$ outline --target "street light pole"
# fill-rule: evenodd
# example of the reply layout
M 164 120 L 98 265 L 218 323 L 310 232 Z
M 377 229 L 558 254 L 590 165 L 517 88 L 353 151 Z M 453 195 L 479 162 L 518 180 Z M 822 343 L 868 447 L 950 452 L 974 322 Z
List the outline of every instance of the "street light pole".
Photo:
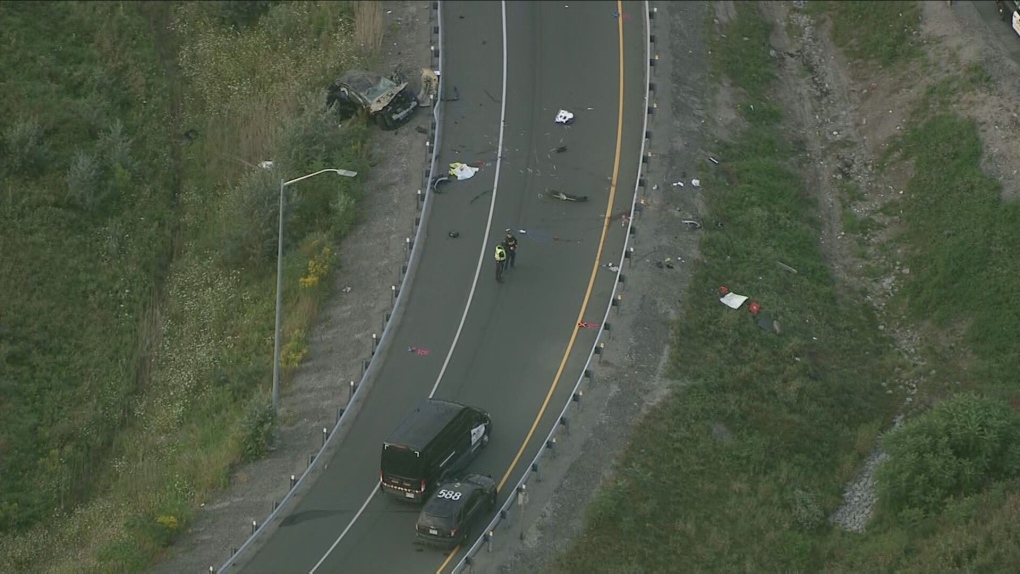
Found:
M 281 179 L 280 183 L 279 202 L 277 284 L 275 322 L 274 354 L 272 398 L 272 407 L 274 413 L 278 412 L 279 398 L 280 367 L 281 347 L 282 307 L 283 268 L 284 226 L 285 191 L 287 186 L 323 173 L 332 172 L 344 177 L 355 177 L 357 172 L 333 168 L 329 168 L 287 181 Z

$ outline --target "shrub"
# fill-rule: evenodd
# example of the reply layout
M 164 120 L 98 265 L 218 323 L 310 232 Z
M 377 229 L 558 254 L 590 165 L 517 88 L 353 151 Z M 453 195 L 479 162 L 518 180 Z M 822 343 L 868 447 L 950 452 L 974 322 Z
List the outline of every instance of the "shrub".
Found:
M 279 183 L 269 170 L 252 170 L 244 175 L 240 181 L 228 193 L 220 220 L 223 224 L 222 252 L 228 265 L 236 268 L 251 265 L 258 266 L 273 260 L 276 254 L 278 228 L 279 192 Z
M 218 0 L 215 4 L 217 17 L 222 24 L 234 29 L 242 29 L 257 23 L 260 18 L 276 3 L 272 0 Z
M 299 366 L 308 353 L 308 348 L 306 335 L 304 330 L 296 330 L 281 350 L 280 362 L 281 367 L 290 369 Z
M 3 143 L 5 151 L 4 158 L 7 169 L 10 174 L 26 177 L 33 177 L 39 175 L 44 168 L 50 155 L 50 151 L 44 140 L 44 128 L 36 118 L 24 118 L 16 121 L 3 131 Z
M 941 510 L 949 498 L 971 495 L 985 488 L 991 482 L 1013 476 L 1020 470 L 1020 416 L 1003 402 L 968 394 L 952 397 L 888 435 L 884 442 L 889 458 L 878 469 L 877 479 L 881 506 L 901 521 L 914 521 Z
M 258 395 L 251 401 L 245 414 L 240 423 L 241 451 L 243 462 L 249 462 L 264 456 L 272 445 L 276 419 L 270 397 Z
M 79 149 L 67 171 L 66 180 L 68 192 L 68 198 L 71 204 L 85 210 L 92 210 L 99 206 L 103 198 L 101 187 L 101 164 L 94 154 Z

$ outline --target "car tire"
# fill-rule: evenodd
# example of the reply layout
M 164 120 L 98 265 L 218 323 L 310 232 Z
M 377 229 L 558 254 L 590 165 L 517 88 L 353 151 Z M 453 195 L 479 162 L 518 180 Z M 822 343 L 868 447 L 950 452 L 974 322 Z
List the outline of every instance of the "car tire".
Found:
M 490 437 L 489 433 L 482 436 L 481 442 L 480 449 L 484 449 L 489 443 Z

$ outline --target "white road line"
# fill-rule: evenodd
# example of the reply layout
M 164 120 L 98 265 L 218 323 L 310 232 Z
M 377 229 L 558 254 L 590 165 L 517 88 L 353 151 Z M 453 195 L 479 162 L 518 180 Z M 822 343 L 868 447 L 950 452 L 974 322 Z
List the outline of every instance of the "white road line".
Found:
M 478 281 L 488 248 L 488 239 L 491 229 L 496 201 L 502 156 L 505 123 L 507 82 L 507 44 L 506 1 L 502 0 L 501 4 L 502 14 L 503 55 L 502 67 L 503 79 L 499 139 L 497 149 L 497 157 L 492 195 L 486 226 L 476 270 L 469 295 L 455 336 L 436 381 L 428 397 L 433 397 L 444 375 L 460 337 L 476 290 Z M 350 522 L 322 557 L 311 570 L 309 574 L 315 574 L 316 570 L 321 566 L 350 530 L 379 491 L 377 484 L 371 493 Z
M 497 148 L 497 157 L 492 195 L 485 232 L 473 282 L 456 334 L 433 387 L 428 398 L 433 397 L 443 378 L 463 330 L 474 296 L 481 271 L 485 261 L 488 248 L 488 239 L 491 228 L 496 201 L 502 156 L 505 125 L 507 84 L 507 32 L 506 1 L 502 0 L 501 4 L 502 14 L 503 56 L 502 68 L 503 78 L 501 105 L 500 130 Z
M 351 529 L 372 500 L 379 491 L 378 485 L 376 485 L 371 494 L 365 501 L 354 517 L 327 551 L 310 571 L 310 574 L 315 574 L 316 570 L 321 566 L 344 537 Z

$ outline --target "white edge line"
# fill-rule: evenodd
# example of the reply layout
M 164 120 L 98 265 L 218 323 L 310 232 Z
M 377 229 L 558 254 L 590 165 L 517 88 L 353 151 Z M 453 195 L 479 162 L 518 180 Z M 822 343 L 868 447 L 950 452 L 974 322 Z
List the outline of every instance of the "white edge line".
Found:
M 502 67 L 503 71 L 500 129 L 497 151 L 497 157 L 491 201 L 484 235 L 475 274 L 464 310 L 454 338 L 434 385 L 430 391 L 429 398 L 434 396 L 444 376 L 463 330 L 476 290 L 480 274 L 485 261 L 496 201 L 503 149 L 503 145 L 505 126 L 507 83 L 507 40 L 506 1 L 501 1 L 502 15 L 503 55 Z
M 379 491 L 378 485 L 373 488 L 372 493 L 365 501 L 354 517 L 327 551 L 310 571 L 310 574 L 314 574 L 319 567 L 324 563 L 331 553 L 354 525 L 360 516 Z
M 351 407 L 362 401 L 366 387 L 365 383 L 375 377 L 375 370 L 380 358 L 389 344 L 389 335 L 393 326 L 400 321 L 387 321 L 379 340 L 379 347 L 368 368 L 363 374 L 354 394 L 350 399 L 340 419 L 336 422 L 325 443 L 316 454 L 314 460 L 304 471 L 293 486 L 270 514 L 231 556 L 216 570 L 217 574 L 224 574 L 229 569 L 252 559 L 245 556 L 249 548 L 266 533 L 268 527 L 272 525 L 287 504 L 312 473 L 318 469 L 322 459 L 321 454 L 327 451 L 350 426 L 346 424 L 358 410 Z M 399 317 L 406 300 L 405 293 L 409 290 L 422 249 L 420 239 L 424 237 L 431 208 L 432 198 L 425 194 L 420 214 L 421 222 L 415 234 L 415 240 L 407 263 L 408 269 L 400 283 L 400 288 L 393 306 L 391 320 Z M 435 171 L 442 134 L 442 116 L 440 95 L 445 82 L 440 75 L 436 99 L 432 107 L 432 112 L 436 127 L 433 142 L 429 176 Z M 439 0 L 436 11 L 440 51 L 436 69 L 441 73 L 445 55 L 443 36 L 442 7 L 444 0 Z
M 620 260 L 620 267 L 616 274 L 617 278 L 602 322 L 605 323 L 612 308 L 612 300 L 616 295 L 619 284 L 619 278 L 622 273 L 623 265 L 630 242 L 630 231 L 633 226 L 633 215 L 637 200 L 643 166 L 642 159 L 648 142 L 646 136 L 649 118 L 648 107 L 650 100 L 650 90 L 651 24 L 649 15 L 651 8 L 649 0 L 644 0 L 645 48 L 645 78 L 644 115 L 641 146 L 634 192 L 631 207 L 631 218 L 628 224 Z M 451 574 L 459 574 L 466 564 L 467 558 L 476 555 L 483 541 L 485 533 L 494 530 L 502 520 L 499 511 L 470 547 L 466 550 L 458 563 L 450 570 Z M 602 340 L 601 329 L 599 335 L 595 340 L 581 373 L 570 396 L 576 393 L 584 378 L 584 370 L 588 369 L 593 358 L 595 349 Z M 530 479 L 532 472 L 532 465 L 540 460 L 545 454 L 543 448 L 536 455 L 518 482 L 513 492 Z M 504 510 L 515 502 L 515 496 L 510 496 L 500 509 Z M 571 404 L 572 398 L 568 398 L 564 407 L 561 411 L 560 418 L 564 415 Z M 554 424 L 546 438 L 546 443 L 558 430 Z
M 503 46 L 503 79 L 499 142 L 493 189 L 485 232 L 483 238 L 482 245 L 471 289 L 455 336 L 437 379 L 428 397 L 432 398 L 442 380 L 463 329 L 473 298 L 484 261 L 488 246 L 488 237 L 490 233 L 497 193 L 502 153 L 505 122 L 506 98 L 507 58 L 506 7 L 505 0 L 501 2 L 502 10 Z M 309 572 L 313 574 L 328 558 L 331 553 L 353 527 L 364 511 L 379 491 L 377 484 L 356 514 L 322 557 Z

